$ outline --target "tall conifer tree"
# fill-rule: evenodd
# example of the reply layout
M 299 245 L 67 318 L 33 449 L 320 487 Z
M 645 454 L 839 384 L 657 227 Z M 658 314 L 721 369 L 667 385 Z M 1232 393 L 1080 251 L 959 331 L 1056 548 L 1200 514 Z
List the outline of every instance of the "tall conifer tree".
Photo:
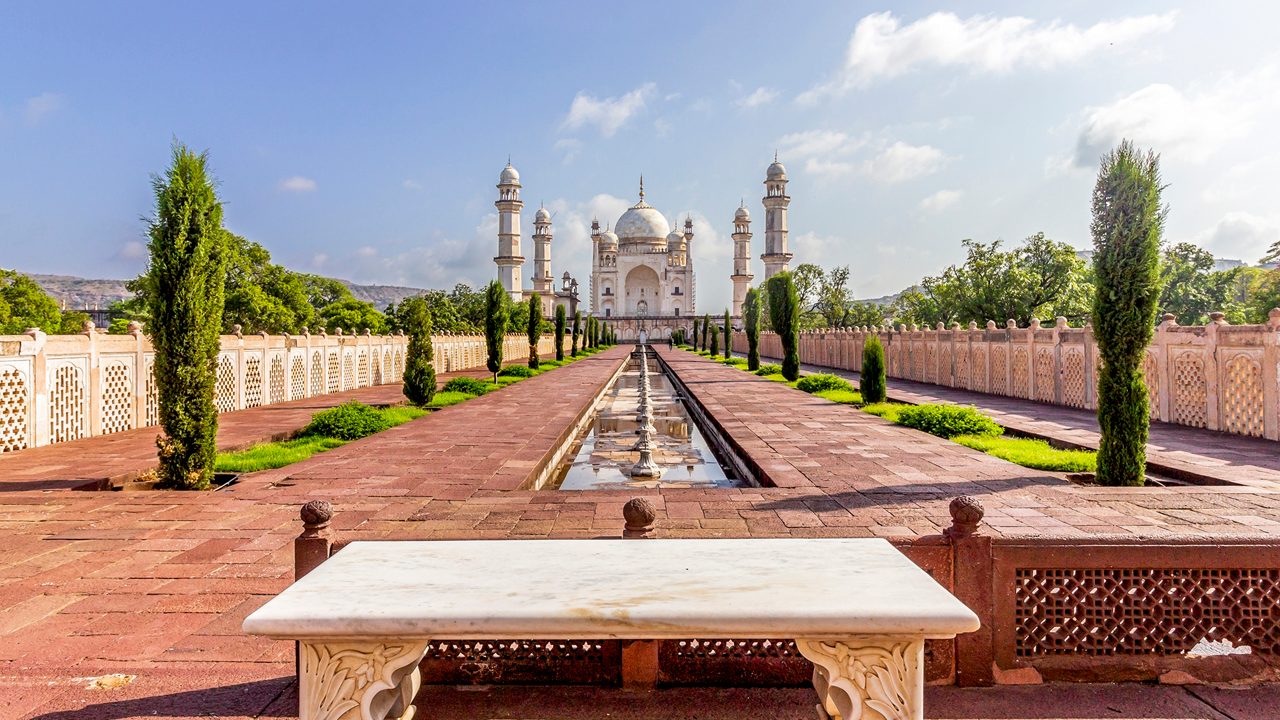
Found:
M 800 302 L 791 272 L 783 271 L 777 273 L 766 281 L 766 290 L 769 303 L 769 316 L 774 330 L 780 338 L 783 353 L 782 374 L 789 382 L 799 379 L 800 367 L 798 351 L 798 334 L 800 307 Z
M 538 349 L 541 333 L 542 313 L 540 295 L 536 292 L 531 294 L 528 303 L 527 337 L 529 346 L 528 368 L 537 369 L 540 364 Z
M 149 224 L 149 264 L 144 280 L 151 319 L 149 333 L 155 352 L 154 374 L 158 398 L 159 422 L 165 436 L 156 439 L 159 450 L 159 486 L 177 489 L 208 489 L 216 455 L 217 413 L 214 396 L 226 278 L 226 241 L 222 223 L 222 208 L 207 170 L 207 153 L 197 154 L 181 144 L 174 144 L 170 169 L 152 179 L 156 200 L 156 214 Z
M 495 383 L 499 371 L 502 367 L 505 335 L 509 321 L 510 311 L 510 296 L 499 281 L 494 280 L 486 287 L 484 321 L 487 356 L 486 367 L 493 375 Z
M 555 345 L 556 361 L 564 361 L 564 339 L 566 328 L 566 313 L 565 306 L 561 304 L 557 304 L 555 318 Z
M 759 343 L 761 324 L 761 293 L 755 288 L 748 288 L 744 304 L 744 323 L 748 346 L 747 360 L 749 370 L 753 372 L 759 369 L 760 364 Z
M 399 305 L 398 314 L 408 339 L 408 343 L 403 378 L 403 393 L 411 404 L 423 406 L 431 402 L 436 392 L 436 376 L 433 364 L 433 347 L 431 337 L 432 327 L 430 311 L 424 298 L 420 296 L 407 299 Z

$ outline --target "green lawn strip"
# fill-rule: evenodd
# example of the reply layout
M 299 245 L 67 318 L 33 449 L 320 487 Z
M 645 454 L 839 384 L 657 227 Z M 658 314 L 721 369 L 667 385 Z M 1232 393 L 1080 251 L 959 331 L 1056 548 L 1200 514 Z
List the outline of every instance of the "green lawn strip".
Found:
M 868 413 L 896 423 L 900 409 L 907 406 L 901 403 L 885 402 L 883 403 L 874 403 L 863 405 L 860 410 Z
M 215 463 L 215 471 L 245 473 L 278 468 L 298 462 L 318 453 L 344 445 L 347 441 L 331 437 L 315 436 L 305 436 L 283 441 L 259 444 L 240 451 L 219 453 Z M 410 406 L 393 406 L 376 410 L 393 427 L 426 415 L 430 411 Z
M 1097 456 L 1096 451 L 1082 450 L 1063 450 L 1051 447 L 1046 441 L 1037 439 L 1001 436 L 994 437 L 988 436 L 961 435 L 951 439 L 960 444 L 1028 468 L 1050 471 L 1065 472 L 1092 472 L 1096 470 Z
M 863 400 L 861 395 L 858 391 L 836 389 L 825 390 L 814 393 L 814 395 L 840 404 L 863 405 Z
M 440 408 L 452 406 L 473 398 L 478 396 L 472 394 L 454 391 L 438 391 L 434 396 L 432 400 L 427 406 L 429 408 Z

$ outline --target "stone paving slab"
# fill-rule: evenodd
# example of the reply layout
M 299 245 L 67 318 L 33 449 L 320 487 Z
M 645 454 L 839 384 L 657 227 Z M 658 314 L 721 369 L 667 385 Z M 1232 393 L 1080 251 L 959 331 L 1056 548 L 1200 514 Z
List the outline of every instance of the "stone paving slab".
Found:
M 1194 481 L 1198 478 L 1280 489 L 1280 442 L 1156 421 L 1151 423 L 1147 454 L 1151 470 Z M 887 385 L 890 399 L 914 404 L 937 403 L 972 405 L 1014 432 L 1053 440 L 1080 448 L 1097 449 L 1100 438 L 1096 414 L 1091 411 L 901 379 L 890 378 Z M 858 372 L 804 365 L 804 371 L 832 373 L 849 379 L 857 386 Z

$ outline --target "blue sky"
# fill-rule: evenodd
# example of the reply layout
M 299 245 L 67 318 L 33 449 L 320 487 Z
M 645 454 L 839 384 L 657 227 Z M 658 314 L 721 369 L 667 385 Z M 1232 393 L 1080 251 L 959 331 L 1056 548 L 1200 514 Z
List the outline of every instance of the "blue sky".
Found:
M 1035 232 L 1087 248 L 1089 198 L 1098 153 L 1123 136 L 1163 152 L 1170 241 L 1196 241 L 1219 255 L 1254 261 L 1280 233 L 1275 187 L 1280 171 L 1280 53 L 1273 42 L 1280 9 L 1270 3 L 1071 2 L 1054 4 L 674 3 L 149 3 L 0 3 L 0 267 L 98 277 L 130 277 L 142 269 L 143 217 L 151 211 L 149 174 L 164 169 L 173 137 L 210 153 L 230 228 L 268 247 L 278 262 L 355 281 L 438 287 L 493 278 L 495 184 L 509 153 L 523 178 L 526 235 L 539 201 L 555 210 L 553 269 L 586 279 L 591 261 L 587 227 L 593 214 L 609 222 L 634 200 L 638 175 L 645 174 L 648 201 L 670 217 L 694 215 L 699 310 L 714 312 L 729 302 L 731 214 L 743 197 L 755 218 L 754 271 L 761 276 L 763 175 L 776 148 L 790 173 L 792 249 L 798 261 L 851 265 L 855 294 L 866 297 L 894 292 L 961 259 L 961 238 L 1018 240 Z

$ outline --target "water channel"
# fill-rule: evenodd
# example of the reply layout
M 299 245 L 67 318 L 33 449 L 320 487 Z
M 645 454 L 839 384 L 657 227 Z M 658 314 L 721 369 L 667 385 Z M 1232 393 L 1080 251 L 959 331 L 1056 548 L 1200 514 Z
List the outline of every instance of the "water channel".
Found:
M 652 430 L 650 436 L 652 461 L 657 467 L 657 476 L 632 476 L 631 469 L 638 462 L 640 454 L 636 447 L 642 423 L 640 358 L 635 352 L 611 387 L 603 393 L 586 425 L 586 430 L 577 437 L 565 460 L 541 489 L 582 490 L 658 488 L 742 487 L 751 484 L 737 477 L 731 466 L 721 461 L 691 415 L 678 391 L 650 353 L 646 355 Z

